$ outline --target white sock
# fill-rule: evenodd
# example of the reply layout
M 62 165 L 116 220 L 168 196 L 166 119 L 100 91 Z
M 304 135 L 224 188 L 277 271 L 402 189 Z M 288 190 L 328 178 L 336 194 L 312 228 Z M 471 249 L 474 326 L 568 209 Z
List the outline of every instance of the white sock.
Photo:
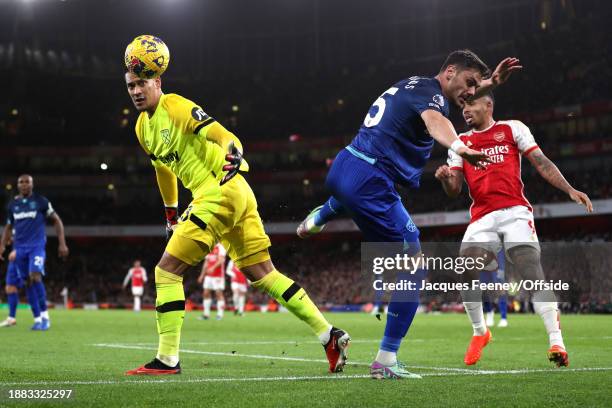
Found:
M 217 316 L 221 318 L 223 317 L 225 306 L 225 301 L 223 300 L 219 300 L 221 301 L 217 301 Z
M 381 364 L 388 367 L 395 365 L 397 362 L 397 353 L 395 352 L 386 351 L 382 350 L 379 349 L 375 361 L 376 361 Z
M 463 302 L 464 307 L 470 320 L 471 321 L 475 336 L 481 336 L 486 334 L 487 328 L 485 322 L 482 304 L 482 302 Z
M 176 356 L 169 356 L 157 354 L 156 358 L 165 364 L 170 367 L 174 367 L 179 363 L 179 359 L 178 355 Z
M 133 310 L 136 311 L 140 311 L 141 307 L 141 301 L 140 296 L 136 296 L 134 297 L 134 301 Z
M 37 323 L 42 323 L 42 317 L 40 316 L 35 318 L 34 317 L 34 322 Z
M 49 315 L 48 310 L 46 311 L 44 311 L 40 313 L 40 316 L 41 318 L 49 320 Z
M 238 298 L 238 309 L 240 314 L 244 313 L 245 303 L 245 299 L 247 298 L 243 295 L 240 295 Z
M 558 307 L 556 302 L 533 302 L 534 310 L 542 319 L 549 337 L 549 342 L 550 346 L 557 345 L 565 348 L 560 328 Z
M 321 344 L 325 346 L 329 341 L 330 340 L 332 325 L 331 327 L 331 324 L 325 332 L 318 336 L 321 343 Z
M 239 305 L 239 296 L 238 292 L 233 292 L 232 298 L 232 302 L 236 311 L 238 311 Z
M 203 312 L 204 316 L 210 316 L 211 305 L 212 303 L 212 299 L 204 299 L 203 304 L 204 310 Z

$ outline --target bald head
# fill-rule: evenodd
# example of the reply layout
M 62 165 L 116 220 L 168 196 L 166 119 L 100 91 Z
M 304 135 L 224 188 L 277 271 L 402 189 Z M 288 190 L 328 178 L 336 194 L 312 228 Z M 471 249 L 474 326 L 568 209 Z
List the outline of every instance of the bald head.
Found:
M 27 174 L 23 174 L 18 177 L 17 184 L 18 190 L 21 196 L 26 197 L 31 195 L 33 190 L 33 179 L 31 175 Z

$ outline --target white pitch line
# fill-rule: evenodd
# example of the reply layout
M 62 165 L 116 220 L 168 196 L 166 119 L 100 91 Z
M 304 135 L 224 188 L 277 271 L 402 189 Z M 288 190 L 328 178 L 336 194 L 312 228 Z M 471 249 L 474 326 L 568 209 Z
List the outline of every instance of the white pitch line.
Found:
M 181 342 L 181 344 L 200 345 L 285 345 L 283 344 L 291 345 L 312 344 L 321 345 L 320 341 L 312 340 L 305 341 L 293 340 L 288 340 L 286 341 L 237 341 L 215 342 Z M 351 344 L 366 343 L 378 343 L 381 341 L 376 339 L 366 340 L 361 339 L 359 340 L 351 340 Z M 156 346 L 158 343 L 146 342 L 139 342 L 135 343 L 131 343 L 129 344 L 148 346 L 146 345 Z
M 370 375 L 365 374 L 361 375 L 337 375 L 313 376 L 260 377 L 220 378 L 199 378 L 177 379 L 151 380 L 99 380 L 85 381 L 81 380 L 71 381 L 43 381 L 21 382 L 1 382 L 0 386 L 37 386 L 70 385 L 110 385 L 133 384 L 155 384 L 196 383 L 242 382 L 297 381 L 320 380 L 349 380 L 370 378 Z M 420 375 L 424 377 L 458 376 L 465 375 L 510 375 L 540 373 L 544 372 L 549 373 L 561 373 L 599 371 L 611 371 L 612 367 L 593 367 L 591 368 L 555 369 L 532 369 L 510 370 L 475 370 L 470 373 L 449 372 L 441 373 L 421 373 Z
M 181 349 L 181 353 L 197 354 L 219 356 L 238 357 L 259 359 L 274 360 L 305 362 L 327 363 L 328 361 L 324 359 L 316 359 L 297 357 L 288 357 L 254 354 L 249 354 L 222 352 L 206 351 L 185 349 Z M 152 346 L 148 347 L 144 346 L 127 344 L 103 343 L 93 344 L 93 346 L 100 347 L 142 350 L 157 350 L 157 347 Z M 471 373 L 477 370 L 458 368 L 439 367 L 419 366 L 406 366 L 410 368 L 425 369 L 439 371 L 451 371 Z M 372 363 L 349 360 L 349 364 L 355 366 L 368 366 Z

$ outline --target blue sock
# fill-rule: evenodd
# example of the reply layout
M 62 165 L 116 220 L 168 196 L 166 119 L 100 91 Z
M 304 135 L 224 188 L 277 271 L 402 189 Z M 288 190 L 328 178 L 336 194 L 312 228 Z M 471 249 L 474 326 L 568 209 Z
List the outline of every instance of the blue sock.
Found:
M 493 307 L 491 302 L 489 301 L 484 301 L 483 304 L 483 312 L 486 313 L 487 313 L 493 310 Z
M 16 317 L 16 312 L 19 301 L 19 297 L 18 293 L 9 293 L 8 296 L 9 313 L 9 317 L 14 318 Z
M 325 224 L 344 212 L 344 208 L 343 208 L 341 203 L 332 196 L 325 203 L 315 216 L 314 222 L 317 226 L 321 226 Z
M 498 305 L 500 313 L 502 319 L 506 319 L 507 317 L 507 295 L 503 295 L 499 297 Z
M 405 274 L 398 274 L 397 282 L 404 279 L 416 282 L 417 289 L 412 291 L 395 292 L 388 307 L 387 320 L 384 335 L 380 345 L 380 350 L 391 352 L 397 352 L 411 325 L 419 305 L 418 299 L 419 291 L 418 289 L 424 276 L 424 272 L 420 269 L 415 275 Z
M 46 292 L 44 284 L 42 281 L 38 281 L 40 282 L 35 282 L 31 285 L 35 288 L 35 292 L 38 298 L 40 311 L 43 312 L 47 311 Z
M 40 315 L 40 304 L 38 299 L 38 295 L 36 289 L 33 284 L 31 285 L 27 285 L 26 288 L 26 293 L 31 309 L 34 318 L 38 318 Z

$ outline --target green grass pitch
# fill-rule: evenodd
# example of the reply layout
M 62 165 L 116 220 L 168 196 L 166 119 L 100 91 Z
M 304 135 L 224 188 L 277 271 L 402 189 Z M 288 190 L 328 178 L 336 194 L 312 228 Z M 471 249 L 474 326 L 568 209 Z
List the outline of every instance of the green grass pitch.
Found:
M 196 312 L 187 312 L 183 328 L 181 362 L 184 374 L 167 377 L 125 377 L 123 372 L 151 359 L 155 353 L 157 337 L 153 312 L 109 311 L 51 311 L 52 326 L 49 332 L 31 332 L 28 312 L 20 309 L 17 327 L 0 329 L 2 352 L 0 356 L 0 406 L 27 406 L 41 404 L 72 406 L 108 406 L 298 407 L 392 407 L 568 406 L 612 406 L 612 316 L 562 316 L 562 326 L 570 357 L 570 369 L 556 369 L 546 360 L 547 340 L 540 318 L 533 315 L 509 315 L 509 328 L 493 329 L 494 340 L 485 350 L 481 362 L 471 369 L 461 362 L 472 332 L 465 315 L 418 315 L 400 353 L 401 359 L 423 376 L 423 380 L 377 381 L 367 378 L 368 366 L 375 354 L 385 323 L 367 314 L 328 314 L 329 320 L 352 335 L 349 364 L 342 374 L 327 374 L 322 347 L 304 324 L 286 313 L 265 314 L 251 313 L 242 318 L 228 314 L 223 321 L 198 321 Z M 70 401 L 16 401 L 8 398 L 8 389 L 73 389 L 74 395 Z

